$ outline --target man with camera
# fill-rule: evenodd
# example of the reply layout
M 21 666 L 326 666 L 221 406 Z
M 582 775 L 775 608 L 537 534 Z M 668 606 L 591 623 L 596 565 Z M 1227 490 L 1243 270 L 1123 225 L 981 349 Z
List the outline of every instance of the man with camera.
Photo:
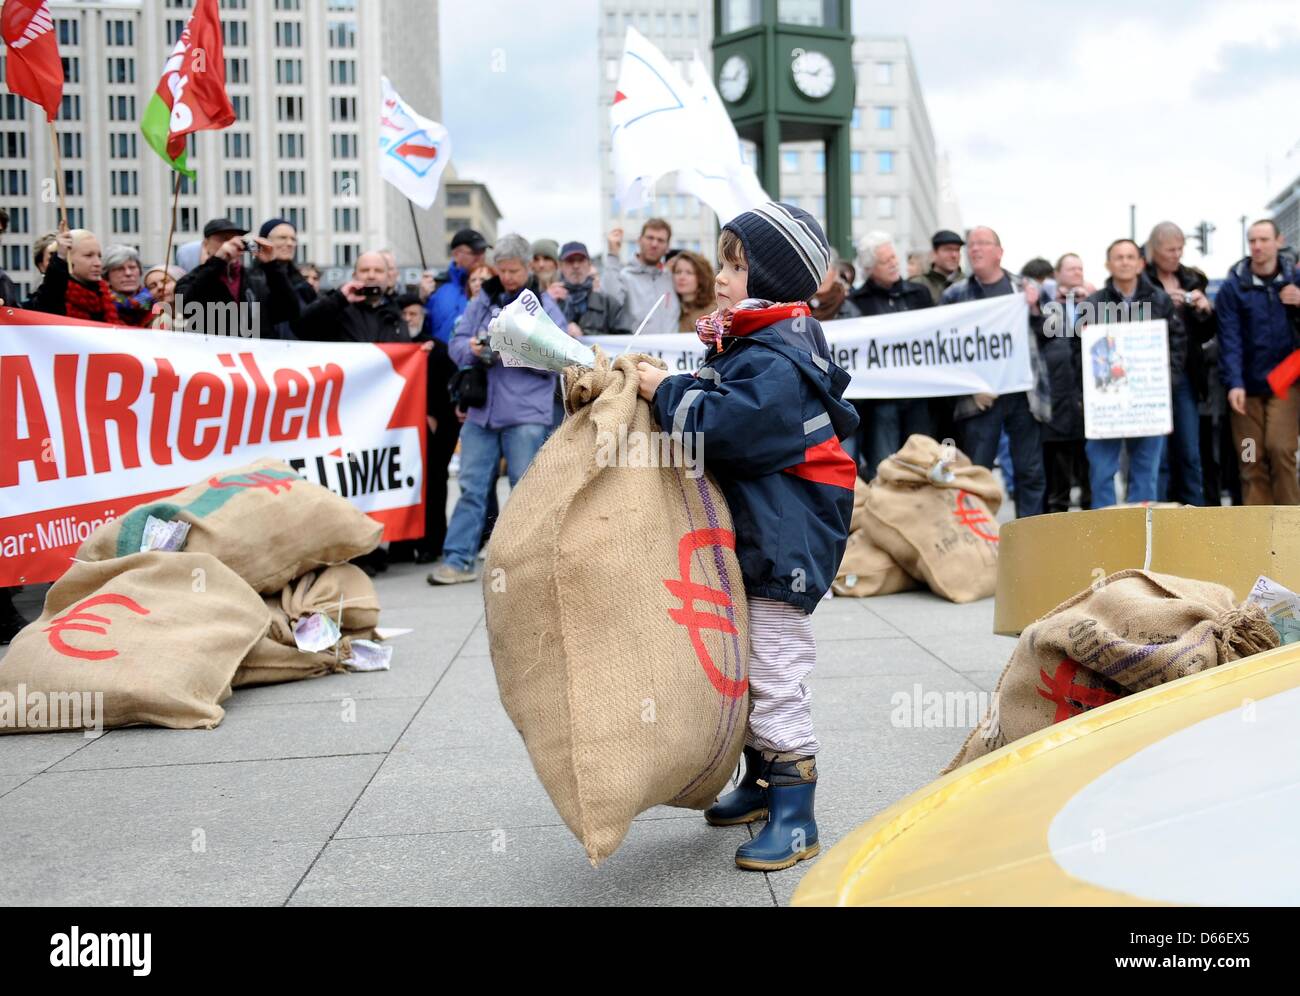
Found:
M 274 259 L 274 246 L 268 239 L 248 236 L 248 230 L 227 218 L 217 218 L 205 224 L 200 264 L 177 281 L 175 292 L 176 318 L 183 319 L 187 330 L 213 335 L 236 335 L 259 338 L 276 338 L 275 326 L 295 320 L 300 312 L 299 300 L 282 268 L 266 266 Z M 255 269 L 244 262 L 247 255 L 264 265 Z
M 460 495 L 447 530 L 442 557 L 428 577 L 429 584 L 453 584 L 476 580 L 475 564 L 486 519 L 489 492 L 495 487 L 501 458 L 505 457 L 509 482 L 513 489 L 541 446 L 553 421 L 553 398 L 558 377 L 552 372 L 525 367 L 512 367 L 499 363 L 488 342 L 488 328 L 493 319 L 526 289 L 537 295 L 549 319 L 562 330 L 567 324 L 562 310 L 529 273 L 532 254 L 529 242 L 519 235 L 513 233 L 497 240 L 493 264 L 497 275 L 484 281 L 479 294 L 471 300 L 449 345 L 450 356 L 461 367 L 458 377 L 459 406 L 469 412 L 461 432 Z
M 398 343 L 411 341 L 401 309 L 396 300 L 387 291 L 390 275 L 388 262 L 381 251 L 364 252 L 357 258 L 352 279 L 337 289 L 324 292 L 302 312 L 301 316 L 292 326 L 293 335 L 302 340 Z

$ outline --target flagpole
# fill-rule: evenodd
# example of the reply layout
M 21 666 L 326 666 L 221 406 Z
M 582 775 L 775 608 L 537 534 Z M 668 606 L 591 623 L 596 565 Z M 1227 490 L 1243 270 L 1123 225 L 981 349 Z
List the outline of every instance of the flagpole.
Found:
M 173 197 L 171 219 L 167 241 L 166 249 L 163 260 L 163 266 L 168 268 L 172 265 L 171 254 L 173 240 L 177 222 L 177 218 L 180 183 L 180 172 L 173 169 Z
M 47 116 L 47 122 L 51 138 L 55 167 L 55 179 L 59 202 L 60 220 L 60 231 L 67 230 L 67 212 L 62 173 L 61 156 L 59 148 L 58 137 L 53 120 Z
M 422 270 L 427 270 L 428 268 L 417 223 L 416 215 L 414 209 L 413 202 L 408 199 L 408 206 L 419 253 Z

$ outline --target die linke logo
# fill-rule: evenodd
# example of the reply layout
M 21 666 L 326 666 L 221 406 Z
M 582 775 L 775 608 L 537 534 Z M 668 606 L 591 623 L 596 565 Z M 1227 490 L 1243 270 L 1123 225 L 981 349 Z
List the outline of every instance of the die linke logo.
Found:
M 999 536 L 995 533 L 991 533 L 982 528 L 992 521 L 984 511 L 975 505 L 968 504 L 968 500 L 972 498 L 971 494 L 964 490 L 957 490 L 955 502 L 954 517 L 958 523 L 964 526 L 981 539 L 994 543 L 999 543 Z
M 694 530 L 680 538 L 678 552 L 680 578 L 662 581 L 672 595 L 681 599 L 681 607 L 669 609 L 668 614 L 673 621 L 686 628 L 698 660 L 714 688 L 727 698 L 740 698 L 747 690 L 747 680 L 728 677 L 717 668 L 703 637 L 703 630 L 717 630 L 730 636 L 738 632 L 734 624 L 722 614 L 697 611 L 694 602 L 701 601 L 720 607 L 724 611 L 730 610 L 733 604 L 729 593 L 691 580 L 690 572 L 692 556 L 696 551 L 706 547 L 719 547 L 735 550 L 735 533 L 719 528 Z
M 236 488 L 269 490 L 273 495 L 281 491 L 288 491 L 297 477 L 289 475 L 276 475 L 261 470 L 252 473 L 222 477 L 215 476 L 209 479 L 208 484 L 210 488 L 221 489 Z
M 106 593 L 93 596 L 79 603 L 62 616 L 53 620 L 42 632 L 47 633 L 50 646 L 61 655 L 81 660 L 100 661 L 111 659 L 119 655 L 116 649 L 90 650 L 69 645 L 63 638 L 64 631 L 82 631 L 105 636 L 113 621 L 109 617 L 89 612 L 89 609 L 105 605 L 116 605 L 142 616 L 150 614 L 150 610 L 143 607 L 129 597 L 121 594 Z
M 1037 693 L 1057 706 L 1052 723 L 1059 722 L 1117 699 L 1119 695 L 1102 688 L 1096 688 L 1073 683 L 1081 665 L 1069 658 L 1064 658 L 1058 666 L 1054 675 L 1049 675 L 1045 669 L 1040 669 L 1040 676 L 1046 688 L 1036 688 Z

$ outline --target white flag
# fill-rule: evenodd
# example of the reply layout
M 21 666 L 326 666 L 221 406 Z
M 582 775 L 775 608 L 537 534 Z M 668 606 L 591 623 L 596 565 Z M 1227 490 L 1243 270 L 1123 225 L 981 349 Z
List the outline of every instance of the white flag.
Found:
M 753 172 L 741 159 L 737 135 L 706 70 L 697 55 L 693 68 L 694 84 L 688 84 L 660 51 L 634 28 L 628 28 L 617 88 L 610 112 L 611 158 L 614 174 L 614 191 L 622 207 L 637 207 L 648 195 L 651 185 L 665 174 L 678 172 L 678 188 L 693 193 L 712 208 L 724 222 L 754 205 L 768 200 Z
M 435 201 L 441 176 L 451 156 L 451 143 L 448 131 L 443 125 L 418 115 L 405 103 L 386 77 L 381 77 L 382 106 L 379 135 L 380 175 L 419 207 L 428 208 Z

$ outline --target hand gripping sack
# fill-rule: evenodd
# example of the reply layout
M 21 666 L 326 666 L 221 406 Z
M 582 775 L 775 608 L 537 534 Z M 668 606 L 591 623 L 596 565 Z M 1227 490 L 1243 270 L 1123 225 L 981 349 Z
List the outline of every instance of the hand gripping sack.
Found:
M 747 719 L 748 619 L 731 518 L 722 494 L 706 474 L 663 463 L 650 407 L 637 396 L 637 354 L 610 360 L 598 351 L 595 369 L 570 367 L 565 374 L 567 416 L 533 461 L 502 511 L 489 546 L 484 581 L 489 647 L 503 705 L 524 739 L 536 771 L 560 814 L 595 864 L 614 853 L 637 814 L 659 803 L 697 809 L 711 805 L 737 763 Z
M 1236 606 L 1231 590 L 1218 584 L 1132 569 L 1114 574 L 1076 594 L 1024 630 L 996 688 L 990 713 L 985 716 L 945 772 L 1020 738 L 1115 699 L 1275 647 L 1279 638 L 1259 606 Z
M 866 530 L 871 540 L 915 578 L 924 582 L 937 594 L 954 602 L 965 603 L 993 595 L 996 584 L 998 525 L 995 516 L 1001 502 L 1001 490 L 990 470 L 973 465 L 964 454 L 952 447 L 944 447 L 926 435 L 912 434 L 901 450 L 882 462 L 869 490 L 864 507 Z
M 141 505 L 96 530 L 79 549 L 77 559 L 98 561 L 138 552 L 148 516 L 166 520 L 182 519 L 191 525 L 184 547 L 187 552 L 211 552 L 260 593 L 278 592 L 293 578 L 322 565 L 342 563 L 372 550 L 379 544 L 383 526 L 328 489 L 305 480 L 287 464 L 275 459 L 261 459 L 249 465 L 209 477 L 167 498 Z
M 837 596 L 864 597 L 889 594 L 917 587 L 917 583 L 892 557 L 873 542 L 865 529 L 865 505 L 869 491 L 868 484 L 859 477 L 856 481 L 850 531 L 844 556 L 831 588 Z
M 92 563 L 76 563 L 48 590 L 42 615 L 19 633 L 0 662 L 0 730 L 8 732 L 85 727 L 86 706 L 101 692 L 103 727 L 145 724 L 181 729 L 216 727 L 225 714 L 219 703 L 229 696 L 232 678 L 245 655 L 267 630 L 270 616 L 261 598 L 237 575 L 207 553 L 149 552 Z M 25 700 L 27 723 L 17 729 L 5 710 Z M 48 707 L 44 725 L 31 723 L 31 712 L 38 692 Z M 83 722 L 70 718 L 79 710 Z

